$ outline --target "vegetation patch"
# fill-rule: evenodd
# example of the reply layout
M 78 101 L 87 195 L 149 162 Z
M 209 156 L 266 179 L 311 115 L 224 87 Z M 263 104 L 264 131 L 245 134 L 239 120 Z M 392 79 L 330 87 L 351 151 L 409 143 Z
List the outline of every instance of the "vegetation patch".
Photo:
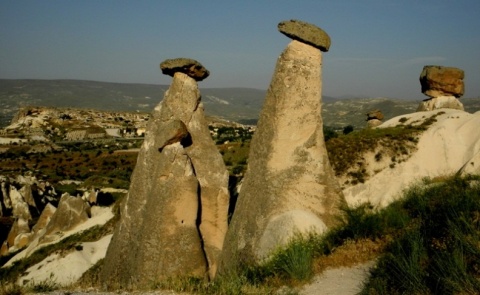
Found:
M 418 135 L 420 131 L 416 128 L 393 127 L 389 128 L 363 129 L 351 132 L 345 135 L 341 135 L 326 141 L 328 156 L 337 177 L 345 177 L 348 183 L 355 184 L 364 182 L 370 177 L 372 173 L 369 169 L 366 154 L 371 153 L 374 160 L 378 162 L 385 159 L 391 162 L 387 164 L 395 163 L 399 159 L 407 159 L 416 148 L 416 144 L 418 140 Z
M 389 245 L 380 259 L 377 267 L 373 269 L 371 276 L 364 289 L 362 294 L 480 294 L 480 192 L 479 177 L 471 177 L 463 178 L 454 177 L 443 182 L 431 182 L 425 181 L 424 185 L 414 187 L 407 192 L 404 199 L 394 204 L 407 213 L 410 219 L 404 230 L 397 231 L 397 237 Z

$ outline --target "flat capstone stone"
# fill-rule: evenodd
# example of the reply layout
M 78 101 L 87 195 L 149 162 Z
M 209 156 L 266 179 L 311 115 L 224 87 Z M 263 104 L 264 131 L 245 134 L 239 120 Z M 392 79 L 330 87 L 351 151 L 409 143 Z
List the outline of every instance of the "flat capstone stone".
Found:
M 278 30 L 282 33 L 290 38 L 310 45 L 319 49 L 324 52 L 328 52 L 331 42 L 329 35 L 322 29 L 312 24 L 305 22 L 297 20 L 290 20 L 288 21 L 283 21 L 278 24 Z
M 195 60 L 187 58 L 177 58 L 173 59 L 168 59 L 164 61 L 160 64 L 160 68 L 163 74 L 168 75 L 173 77 L 176 72 L 181 72 L 189 76 L 197 81 L 201 81 L 208 77 L 210 73 L 202 64 Z

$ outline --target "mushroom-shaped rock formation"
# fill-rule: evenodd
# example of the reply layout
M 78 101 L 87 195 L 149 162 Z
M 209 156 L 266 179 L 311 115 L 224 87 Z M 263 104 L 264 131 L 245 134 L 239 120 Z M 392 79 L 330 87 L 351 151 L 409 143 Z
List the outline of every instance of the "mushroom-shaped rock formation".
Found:
M 177 58 L 173 59 L 168 59 L 159 64 L 163 74 L 168 75 L 173 77 L 176 72 L 180 72 L 185 74 L 197 81 L 201 81 L 208 77 L 210 73 L 202 64 L 195 60 L 186 58 Z
M 383 113 L 380 110 L 376 109 L 367 113 L 367 120 L 366 118 L 368 128 L 372 128 L 380 125 L 381 124 L 384 117 Z
M 339 206 L 345 201 L 335 178 L 328 157 L 324 140 L 321 112 L 322 99 L 321 95 L 322 85 L 321 75 L 322 53 L 316 46 L 301 42 L 295 36 L 278 59 L 260 116 L 256 131 L 251 142 L 248 167 L 227 234 L 222 255 L 220 273 L 227 273 L 243 263 L 249 264 L 263 261 L 275 250 L 286 243 L 297 234 L 308 232 L 322 233 L 329 227 L 335 224 Z M 310 25 L 311 31 L 302 33 L 309 36 L 322 31 L 318 28 Z M 320 39 L 330 40 L 324 36 Z
M 139 153 L 137 163 L 133 173 L 130 188 L 121 211 L 121 218 L 117 225 L 106 255 L 100 276 L 105 288 L 109 289 L 122 288 L 140 288 L 151 282 L 174 277 L 190 277 L 213 278 L 216 272 L 218 257 L 222 250 L 227 227 L 229 199 L 228 190 L 228 173 L 222 158 L 211 137 L 205 117 L 197 81 L 207 76 L 208 71 L 187 59 L 183 64 L 178 59 L 162 62 L 169 70 L 163 72 L 174 77 L 162 101 L 154 110 L 147 127 L 146 137 Z
M 278 24 L 279 31 L 294 40 L 297 40 L 303 43 L 305 43 L 317 48 L 324 52 L 328 52 L 331 42 L 329 35 L 324 31 L 320 28 L 312 24 L 305 22 L 297 20 L 290 20 L 288 21 L 283 21 Z
M 463 104 L 457 99 L 463 95 L 464 91 L 464 71 L 460 69 L 452 67 L 434 66 L 430 65 L 424 67 L 420 75 L 421 92 L 430 97 L 429 98 L 421 102 L 417 110 L 418 111 L 428 111 L 443 108 L 447 108 L 464 110 Z

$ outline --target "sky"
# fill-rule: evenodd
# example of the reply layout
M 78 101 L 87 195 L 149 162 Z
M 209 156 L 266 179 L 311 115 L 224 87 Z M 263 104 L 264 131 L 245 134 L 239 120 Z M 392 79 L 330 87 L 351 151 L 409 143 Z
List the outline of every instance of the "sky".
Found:
M 296 19 L 315 24 L 328 33 L 332 41 L 330 50 L 323 55 L 323 95 L 338 97 L 383 97 L 407 99 L 424 99 L 419 82 L 419 77 L 424 65 L 455 66 L 465 71 L 465 97 L 480 97 L 480 0 L 292 0 L 288 1 L 246 0 L 168 0 L 147 1 L 143 0 L 42 0 L 0 0 L 0 79 L 76 79 L 123 83 L 170 84 L 172 78 L 161 73 L 158 64 L 167 59 L 184 57 L 196 59 L 210 71 L 210 77 L 199 83 L 199 88 L 244 87 L 262 89 L 268 88 L 278 57 L 291 40 L 278 31 L 277 25 L 280 21 Z

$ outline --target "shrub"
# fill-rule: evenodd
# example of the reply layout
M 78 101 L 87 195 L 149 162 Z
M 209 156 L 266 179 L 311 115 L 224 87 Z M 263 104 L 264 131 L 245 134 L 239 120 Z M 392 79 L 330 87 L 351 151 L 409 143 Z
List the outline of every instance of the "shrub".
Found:
M 21 287 L 17 285 L 12 283 L 8 283 L 1 281 L 0 282 L 0 295 L 22 295 L 26 293 L 25 290 Z
M 344 127 L 343 130 L 343 134 L 346 135 L 354 131 L 354 126 L 352 125 L 348 125 Z

